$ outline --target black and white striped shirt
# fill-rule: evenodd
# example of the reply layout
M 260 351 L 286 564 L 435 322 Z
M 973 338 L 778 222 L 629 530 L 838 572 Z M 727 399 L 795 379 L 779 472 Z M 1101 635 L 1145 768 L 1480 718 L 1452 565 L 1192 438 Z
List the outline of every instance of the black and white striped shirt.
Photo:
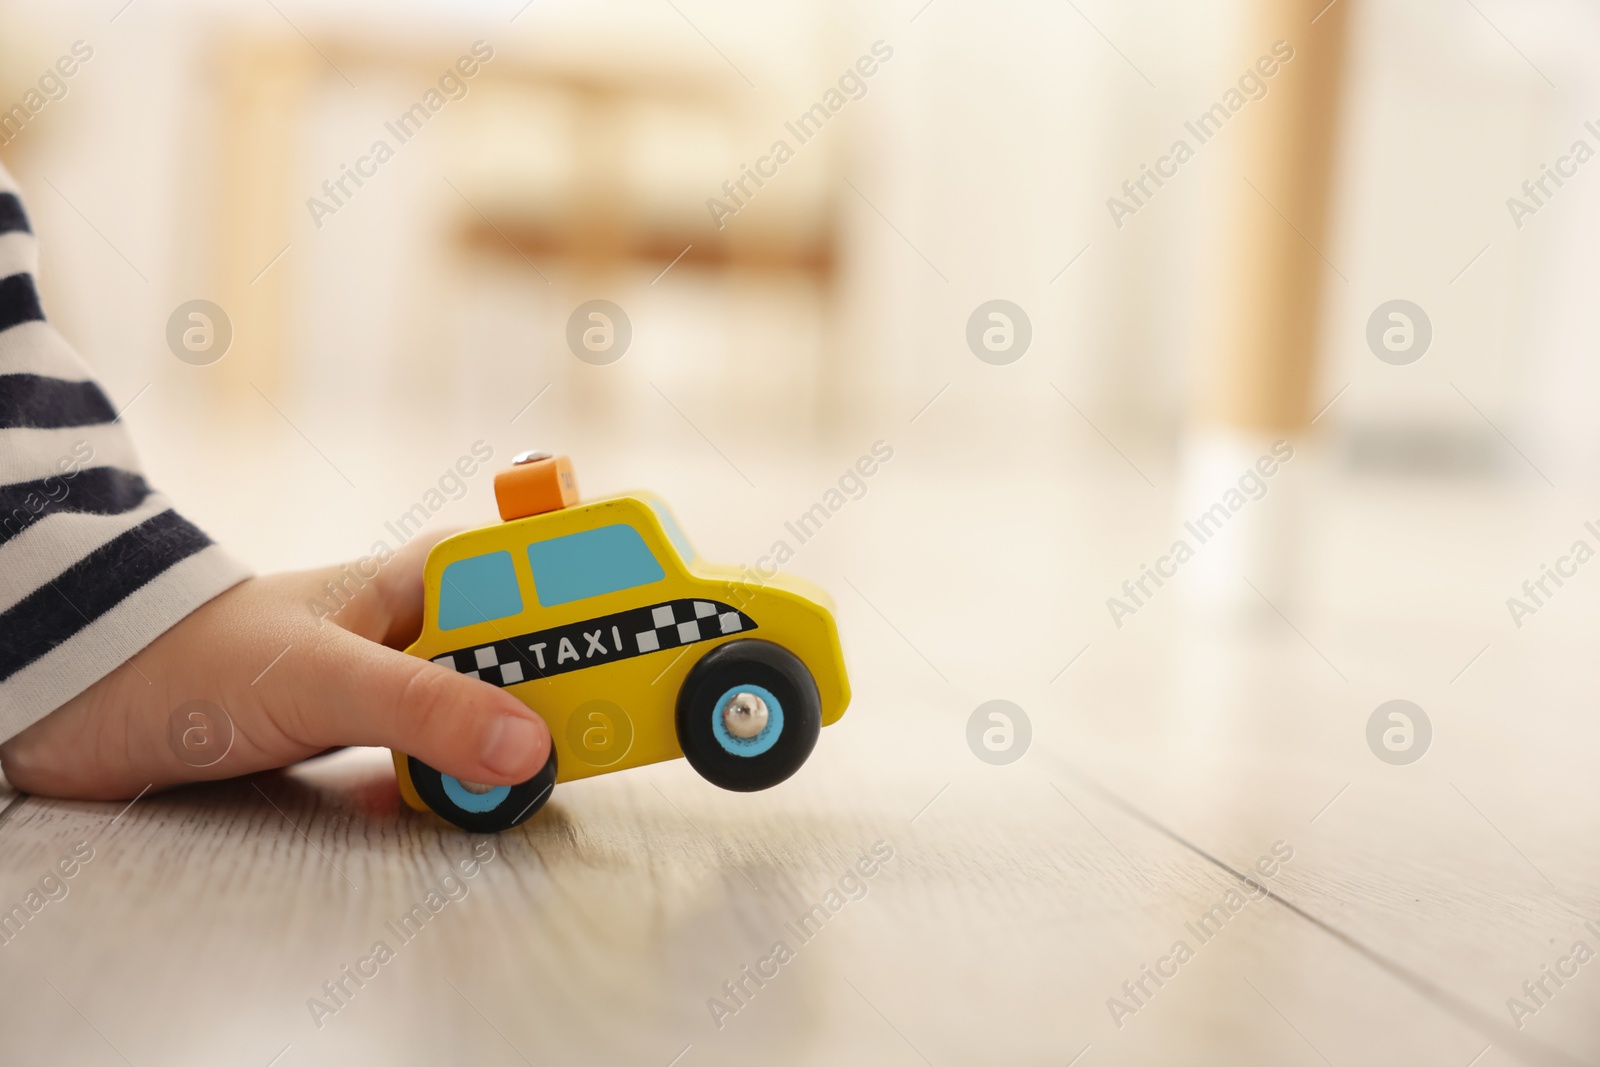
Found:
M 10 174 L 0 165 L 0 742 L 14 735 L 116 668 L 200 605 L 248 576 L 248 572 L 181 515 L 141 477 L 132 444 L 111 403 L 68 343 L 44 319 L 36 287 L 37 243 Z

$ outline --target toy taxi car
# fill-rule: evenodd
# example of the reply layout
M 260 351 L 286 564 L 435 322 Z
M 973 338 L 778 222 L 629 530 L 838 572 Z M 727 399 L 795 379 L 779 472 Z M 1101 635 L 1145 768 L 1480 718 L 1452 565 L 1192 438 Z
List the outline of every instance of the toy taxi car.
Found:
M 704 778 L 726 789 L 748 791 L 768 788 L 790 777 L 813 751 L 820 729 L 842 716 L 850 696 L 837 629 L 822 591 L 787 576 L 749 581 L 749 572 L 699 561 L 665 503 L 644 492 L 581 503 L 568 457 L 526 452 L 494 479 L 501 524 L 446 538 L 432 549 L 424 570 L 424 629 L 407 652 L 513 692 L 548 723 L 553 743 L 549 760 L 536 776 L 518 785 L 494 787 L 457 780 L 404 753 L 393 753 L 401 794 L 412 808 L 430 810 L 469 832 L 496 832 L 518 825 L 544 806 L 555 784 L 683 756 Z

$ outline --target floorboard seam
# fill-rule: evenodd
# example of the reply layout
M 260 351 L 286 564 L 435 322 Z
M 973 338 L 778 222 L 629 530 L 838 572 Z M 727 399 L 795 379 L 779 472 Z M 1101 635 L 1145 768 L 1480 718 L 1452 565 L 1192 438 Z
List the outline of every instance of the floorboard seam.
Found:
M 1240 871 L 1174 831 L 1083 772 L 1067 765 L 1067 772 L 1121 811 L 1234 877 L 1263 891 L 1268 898 L 1349 948 L 1483 1036 L 1528 1063 L 1581 1067 L 1582 1063 L 1563 1052 L 1526 1037 L 1420 974 L 1393 960 L 1277 893 L 1257 879 Z

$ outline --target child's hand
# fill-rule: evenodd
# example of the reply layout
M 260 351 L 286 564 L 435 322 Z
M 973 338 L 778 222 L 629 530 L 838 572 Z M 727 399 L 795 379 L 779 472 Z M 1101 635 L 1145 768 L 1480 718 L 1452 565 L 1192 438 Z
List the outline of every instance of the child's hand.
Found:
M 408 544 L 335 615 L 319 623 L 309 602 L 328 599 L 323 583 L 339 579 L 334 568 L 250 579 L 203 605 L 110 675 L 0 747 L 0 765 L 11 784 L 26 793 L 94 799 L 130 798 L 152 784 L 157 788 L 193 780 L 225 778 L 289 764 L 341 745 L 383 746 L 402 750 L 459 779 L 490 784 L 522 783 L 543 768 L 551 746 L 546 724 L 513 695 L 398 651 L 419 634 L 423 605 L 421 567 L 436 536 Z M 169 742 L 169 722 L 178 706 L 199 699 L 224 708 L 234 727 L 233 745 L 217 763 L 201 768 L 188 765 Z

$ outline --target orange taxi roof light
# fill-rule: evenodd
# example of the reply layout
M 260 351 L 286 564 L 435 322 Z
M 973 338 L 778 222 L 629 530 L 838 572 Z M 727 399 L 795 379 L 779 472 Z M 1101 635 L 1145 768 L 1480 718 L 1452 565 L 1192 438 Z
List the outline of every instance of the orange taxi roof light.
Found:
M 512 467 L 496 472 L 494 486 L 500 518 L 507 521 L 557 510 L 578 503 L 578 489 L 570 458 L 542 452 L 526 452 L 515 457 Z

